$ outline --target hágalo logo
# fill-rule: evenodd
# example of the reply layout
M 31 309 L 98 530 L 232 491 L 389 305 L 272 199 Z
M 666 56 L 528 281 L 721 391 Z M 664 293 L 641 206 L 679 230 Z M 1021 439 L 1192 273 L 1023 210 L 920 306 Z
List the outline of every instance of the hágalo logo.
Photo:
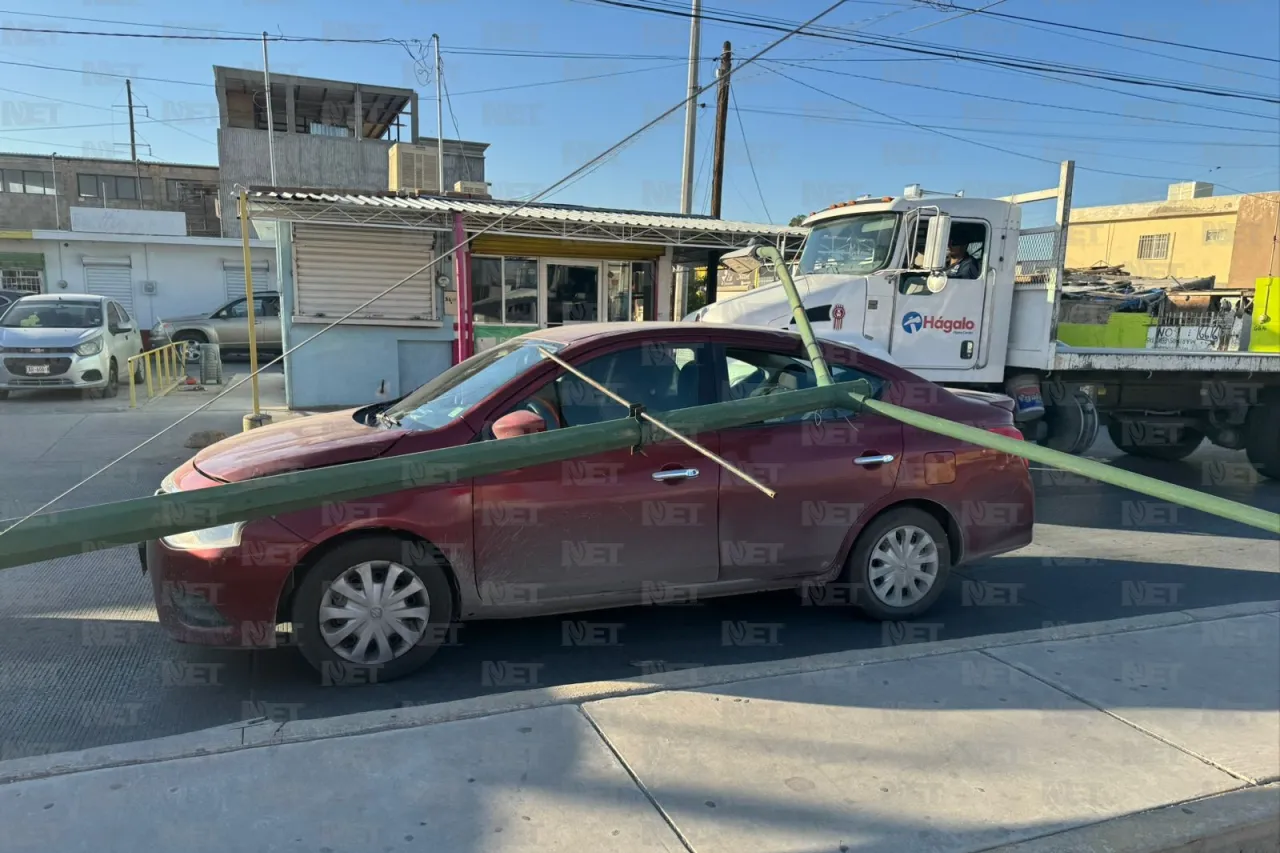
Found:
M 974 331 L 977 327 L 974 321 L 966 317 L 955 319 L 938 317 L 930 315 L 922 315 L 917 312 L 909 312 L 902 318 L 902 327 L 909 335 L 924 330 L 934 330 L 949 334 L 953 332 L 961 333 Z

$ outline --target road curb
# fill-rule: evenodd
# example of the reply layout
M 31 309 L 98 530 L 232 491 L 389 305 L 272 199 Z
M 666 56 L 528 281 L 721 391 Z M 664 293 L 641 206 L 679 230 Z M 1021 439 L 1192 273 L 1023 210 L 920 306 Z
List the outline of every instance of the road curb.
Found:
M 810 656 L 785 660 L 683 670 L 618 680 L 539 688 L 463 700 L 358 713 L 323 719 L 284 722 L 248 721 L 168 737 L 76 751 L 0 761 L 0 784 L 108 768 L 191 758 L 248 749 L 417 727 L 558 705 L 575 704 L 675 690 L 692 690 L 750 680 L 915 659 L 1042 642 L 1085 640 L 1123 633 L 1280 612 L 1280 600 L 1145 615 L 1101 622 L 1070 625 L 928 643 L 915 643 Z
M 1055 834 L 992 849 L 987 853 L 1274 853 L 1280 849 L 1280 784 L 1259 787 L 1248 787 L 1196 800 L 1178 803 Z

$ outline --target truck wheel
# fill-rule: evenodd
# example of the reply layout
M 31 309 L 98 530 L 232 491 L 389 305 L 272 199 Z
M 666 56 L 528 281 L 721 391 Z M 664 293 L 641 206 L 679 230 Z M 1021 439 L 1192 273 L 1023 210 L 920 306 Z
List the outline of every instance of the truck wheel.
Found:
M 1260 473 L 1269 478 L 1280 480 L 1280 395 L 1275 395 L 1250 410 L 1245 426 L 1245 444 L 1247 459 L 1257 467 Z
M 1076 391 L 1059 404 L 1047 407 L 1044 419 L 1047 429 L 1045 438 L 1040 441 L 1042 445 L 1068 454 L 1079 455 L 1090 449 L 1096 440 L 1100 425 L 1098 413 L 1093 401 L 1086 393 Z
M 1152 442 L 1134 441 L 1135 436 L 1125 429 L 1122 422 L 1113 420 L 1108 425 L 1108 434 L 1114 444 L 1125 453 L 1136 457 L 1172 461 L 1184 459 L 1197 449 L 1204 439 L 1204 433 L 1191 427 L 1171 428 L 1172 436 L 1168 437 L 1161 435 L 1157 441 L 1153 431 Z

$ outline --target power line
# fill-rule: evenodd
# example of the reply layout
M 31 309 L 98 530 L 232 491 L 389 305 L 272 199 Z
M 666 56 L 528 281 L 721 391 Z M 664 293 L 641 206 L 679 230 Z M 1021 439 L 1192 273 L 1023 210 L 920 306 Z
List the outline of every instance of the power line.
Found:
M 1021 105 L 1125 118 L 1132 118 L 1130 113 L 1041 102 L 993 95 L 919 83 L 884 78 L 827 68 L 810 68 L 801 63 L 778 60 L 761 60 L 765 63 L 781 64 L 827 74 L 941 92 L 948 94 Z M 1225 127 L 1220 123 L 1197 122 L 1163 117 L 1143 117 L 1147 120 L 1162 123 L 1245 132 L 1275 134 L 1273 129 Z M 1267 117 L 1249 113 L 1240 114 L 1267 121 Z
M 1123 33 L 1096 28 L 1070 24 L 1001 12 L 995 12 L 961 6 L 952 2 L 947 5 L 956 10 L 1025 22 L 1030 22 L 1058 28 L 1111 36 L 1118 38 L 1128 39 L 1235 57 L 1274 63 L 1280 63 L 1280 58 L 1268 57 L 1245 53 L 1235 50 L 1225 50 L 1193 44 Z
M 1032 131 L 988 128 L 959 127 L 952 125 L 932 124 L 929 126 L 941 129 L 1006 136 L 1040 137 L 1052 139 L 1076 139 L 1102 143 L 1128 143 L 1150 145 L 1176 145 L 1209 146 L 1236 148 L 1280 148 L 1280 143 L 1225 142 L 1206 140 L 1187 140 L 1168 138 L 1099 136 L 1092 134 L 1072 134 L 1057 132 L 1039 133 Z M 743 108 L 747 112 L 751 112 L 848 123 L 893 126 L 894 122 L 885 122 L 846 116 L 833 116 L 801 112 L 789 112 L 778 110 Z
M 798 85 L 863 110 L 877 114 L 898 124 L 908 126 L 953 140 L 988 149 L 1013 156 L 1053 165 L 1057 165 L 1057 161 L 1015 150 L 971 139 L 925 125 L 921 125 L 885 112 L 880 111 L 800 80 L 769 66 L 770 71 Z M 1182 181 L 1188 178 L 1139 174 L 1093 168 L 1077 165 L 1078 169 L 1103 174 L 1149 180 L 1170 181 Z
M 455 129 L 455 136 L 458 141 L 460 149 L 463 139 L 452 103 L 443 69 L 441 62 L 440 75 L 440 81 L 446 104 L 452 123 Z M 471 164 L 463 151 L 459 150 L 459 156 L 462 162 L 465 176 L 468 181 L 472 181 Z M 436 156 L 443 157 L 445 152 L 439 151 Z M 441 187 L 441 192 L 445 189 Z
M 736 101 L 736 96 L 732 88 L 730 88 L 731 103 L 739 126 L 744 148 L 751 173 L 758 194 L 767 220 L 772 222 L 773 220 L 763 193 L 751 153 L 748 139 L 742 119 L 740 109 Z
M 948 58 L 980 64 L 1074 76 L 1083 76 L 1136 86 L 1163 88 L 1196 94 L 1280 104 L 1280 99 L 1268 94 L 1203 86 L 1182 81 L 1140 77 L 1119 72 L 1020 57 L 1007 57 L 987 52 L 953 48 L 948 51 L 908 40 L 887 36 L 857 38 L 828 31 L 805 31 L 800 35 L 869 45 L 918 54 Z M 692 12 L 681 8 L 668 8 L 623 0 L 588 0 L 592 2 L 622 8 L 692 19 Z M 763 19 L 755 21 L 710 14 L 704 9 L 699 19 L 773 30 L 785 29 L 785 24 L 769 23 Z
M 675 63 L 667 63 L 663 65 L 583 76 L 510 85 L 463 91 L 458 93 L 459 97 L 470 95 L 506 91 L 593 80 L 626 75 L 639 74 L 672 68 L 676 65 L 684 65 L 685 61 Z
M 213 88 L 215 84 L 183 80 L 116 73 L 104 71 L 95 71 L 34 63 L 5 60 L 0 60 L 0 65 L 34 68 L 34 69 L 72 73 L 90 77 L 104 77 L 173 84 Z

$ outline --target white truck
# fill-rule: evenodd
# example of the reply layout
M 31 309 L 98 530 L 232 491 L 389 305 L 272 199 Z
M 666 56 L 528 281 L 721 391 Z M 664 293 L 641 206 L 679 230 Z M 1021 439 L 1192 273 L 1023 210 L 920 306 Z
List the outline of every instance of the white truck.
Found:
M 1090 449 L 1103 426 L 1119 449 L 1136 456 L 1172 460 L 1187 456 L 1206 439 L 1219 446 L 1245 451 L 1254 469 L 1266 477 L 1280 480 L 1280 354 L 1247 351 L 1248 334 L 1239 335 L 1241 309 L 1237 304 L 1236 340 L 1207 347 L 1191 342 L 1120 348 L 1067 346 L 1058 339 L 1063 309 L 1064 263 L 1074 164 L 1064 161 L 1058 187 L 994 200 L 934 194 L 909 186 L 902 197 L 865 198 L 835 205 L 806 219 L 809 230 L 794 277 L 816 335 L 858 346 L 943 385 L 1004 393 L 1017 400 L 1017 421 L 1028 439 L 1076 455 Z M 689 321 L 794 328 L 790 308 L 781 284 L 772 284 L 708 305 L 684 318 Z M 1054 225 L 1023 230 L 1023 204 L 1056 200 Z M 1030 260 L 1035 241 L 1049 247 Z

